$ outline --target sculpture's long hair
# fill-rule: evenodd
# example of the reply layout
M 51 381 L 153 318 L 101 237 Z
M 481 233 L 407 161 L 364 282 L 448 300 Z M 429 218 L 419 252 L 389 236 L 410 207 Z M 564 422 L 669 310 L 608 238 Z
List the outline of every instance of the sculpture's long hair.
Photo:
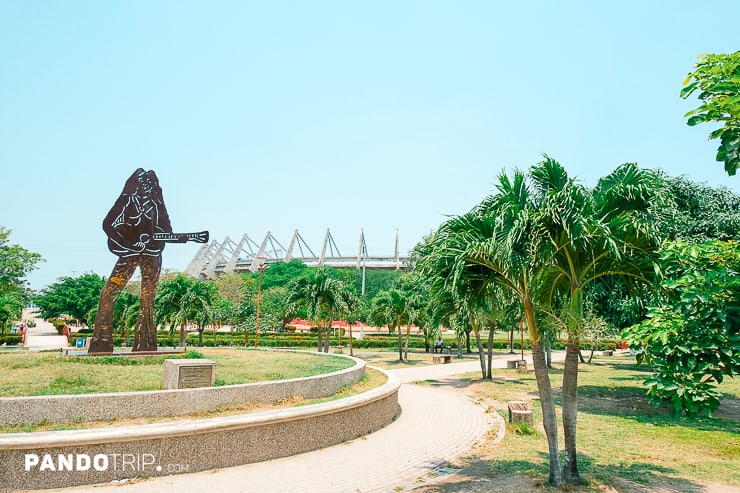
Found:
M 138 186 L 138 177 L 147 172 L 142 168 L 138 168 L 126 181 L 121 195 L 132 195 L 136 193 Z
M 171 232 L 171 228 L 170 219 L 166 207 L 164 203 L 162 190 L 159 184 L 158 178 L 153 170 L 151 170 L 146 172 L 152 182 L 151 199 L 157 204 L 159 212 L 159 217 L 158 226 L 167 232 Z
M 139 176 L 146 174 L 150 179 L 152 183 L 151 194 L 151 200 L 155 202 L 158 208 L 158 218 L 157 225 L 163 230 L 168 232 L 171 231 L 170 219 L 164 203 L 162 190 L 160 186 L 158 178 L 153 170 L 146 171 L 142 168 L 138 168 L 127 180 L 122 191 L 121 197 L 136 194 L 138 186 L 138 180 Z

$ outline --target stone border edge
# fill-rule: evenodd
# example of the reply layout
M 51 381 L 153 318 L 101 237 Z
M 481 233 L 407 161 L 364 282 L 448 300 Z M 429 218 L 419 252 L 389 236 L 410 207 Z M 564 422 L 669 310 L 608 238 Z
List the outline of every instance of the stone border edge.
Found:
M 330 373 L 300 378 L 215 387 L 111 393 L 58 395 L 0 398 L 0 426 L 19 425 L 30 425 L 41 422 L 54 423 L 72 422 L 76 420 L 91 421 L 103 421 L 121 418 L 177 417 L 204 411 L 222 406 L 231 406 L 249 403 L 271 403 L 284 398 L 299 396 L 308 399 L 327 397 L 334 394 L 340 387 L 353 385 L 364 375 L 366 363 L 361 359 L 345 355 L 292 350 L 278 350 L 285 352 L 292 352 L 324 356 L 347 358 L 356 362 L 353 366 Z M 270 349 L 257 349 L 264 351 L 274 351 Z
M 400 379 L 380 369 L 389 378 L 385 384 L 361 394 L 322 403 L 250 414 L 111 428 L 12 434 L 0 435 L 0 458 L 4 471 L 0 471 L 0 484 L 15 489 L 49 488 L 106 482 L 127 477 L 155 476 L 194 472 L 251 463 L 293 455 L 334 445 L 371 433 L 391 423 L 398 414 L 398 394 Z M 73 466 L 59 471 L 59 456 L 68 457 Z M 80 456 L 86 457 L 88 468 L 81 470 L 77 467 Z M 28 455 L 39 457 L 39 463 L 29 469 Z M 47 454 L 53 469 L 40 470 Z

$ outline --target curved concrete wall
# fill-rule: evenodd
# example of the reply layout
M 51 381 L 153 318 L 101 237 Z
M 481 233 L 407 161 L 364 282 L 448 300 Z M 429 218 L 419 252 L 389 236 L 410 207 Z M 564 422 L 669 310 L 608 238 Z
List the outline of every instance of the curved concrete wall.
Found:
M 382 386 L 361 394 L 324 403 L 257 413 L 193 420 L 183 419 L 170 422 L 135 426 L 0 435 L 0 490 L 51 488 L 111 481 L 125 477 L 165 475 L 200 471 L 262 461 L 296 454 L 337 444 L 372 432 L 390 423 L 397 416 L 399 380 L 388 374 L 388 381 Z
M 110 420 L 116 418 L 159 417 L 182 416 L 223 406 L 232 406 L 253 403 L 272 403 L 283 398 L 299 396 L 308 399 L 322 398 L 333 395 L 339 388 L 356 384 L 365 372 L 365 361 L 345 355 L 328 355 L 324 353 L 313 353 L 320 357 L 343 357 L 355 361 L 354 366 L 332 373 L 303 378 L 227 386 L 186 389 L 112 393 L 20 397 L 0 398 L 0 426 L 15 425 L 28 425 L 42 422 L 55 423 L 71 422 L 75 420 L 92 421 Z

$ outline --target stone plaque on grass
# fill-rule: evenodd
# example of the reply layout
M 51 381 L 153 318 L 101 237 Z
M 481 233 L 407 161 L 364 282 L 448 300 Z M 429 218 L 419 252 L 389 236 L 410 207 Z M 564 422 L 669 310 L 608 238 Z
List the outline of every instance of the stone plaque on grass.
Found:
M 204 387 L 208 387 L 213 385 L 215 381 L 215 361 L 204 359 L 167 359 L 164 365 L 164 389 L 178 389 Z

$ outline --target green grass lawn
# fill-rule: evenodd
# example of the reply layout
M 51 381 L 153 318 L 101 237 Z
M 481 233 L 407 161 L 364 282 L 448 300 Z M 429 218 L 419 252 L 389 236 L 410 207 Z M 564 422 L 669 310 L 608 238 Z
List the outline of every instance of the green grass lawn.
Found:
M 669 407 L 654 408 L 645 397 L 642 381 L 650 374 L 648 368 L 636 365 L 633 358 L 626 357 L 596 358 L 593 365 L 580 365 L 578 432 L 579 465 L 582 476 L 590 483 L 584 490 L 598 490 L 604 486 L 617 484 L 646 485 L 646 492 L 661 485 L 670 487 L 669 491 L 701 491 L 701 484 L 714 483 L 738 487 L 740 483 L 740 379 L 727 379 L 718 389 L 726 396 L 714 416 L 697 419 L 672 418 Z M 493 483 L 497 476 L 525 475 L 546 483 L 548 469 L 546 439 L 541 429 L 542 421 L 534 373 L 523 375 L 514 370 L 496 370 L 494 382 L 481 382 L 478 375 L 469 374 L 463 381 L 467 392 L 507 418 L 506 403 L 512 400 L 525 400 L 533 403 L 535 430 L 507 425 L 507 431 L 501 443 L 487 447 L 475 461 L 486 460 Z M 551 379 L 559 407 L 562 376 L 561 366 L 556 364 Z M 620 491 L 639 491 L 640 487 L 616 489 Z M 562 449 L 562 427 L 559 434 Z
M 173 356 L 140 357 L 124 356 L 91 357 L 85 356 L 62 356 L 58 352 L 48 353 L 0 353 L 0 397 L 158 390 L 163 386 L 164 360 Z M 204 357 L 216 361 L 216 386 L 303 377 L 332 372 L 353 366 L 349 359 L 308 354 L 238 349 L 211 349 L 199 348 L 198 352 Z

